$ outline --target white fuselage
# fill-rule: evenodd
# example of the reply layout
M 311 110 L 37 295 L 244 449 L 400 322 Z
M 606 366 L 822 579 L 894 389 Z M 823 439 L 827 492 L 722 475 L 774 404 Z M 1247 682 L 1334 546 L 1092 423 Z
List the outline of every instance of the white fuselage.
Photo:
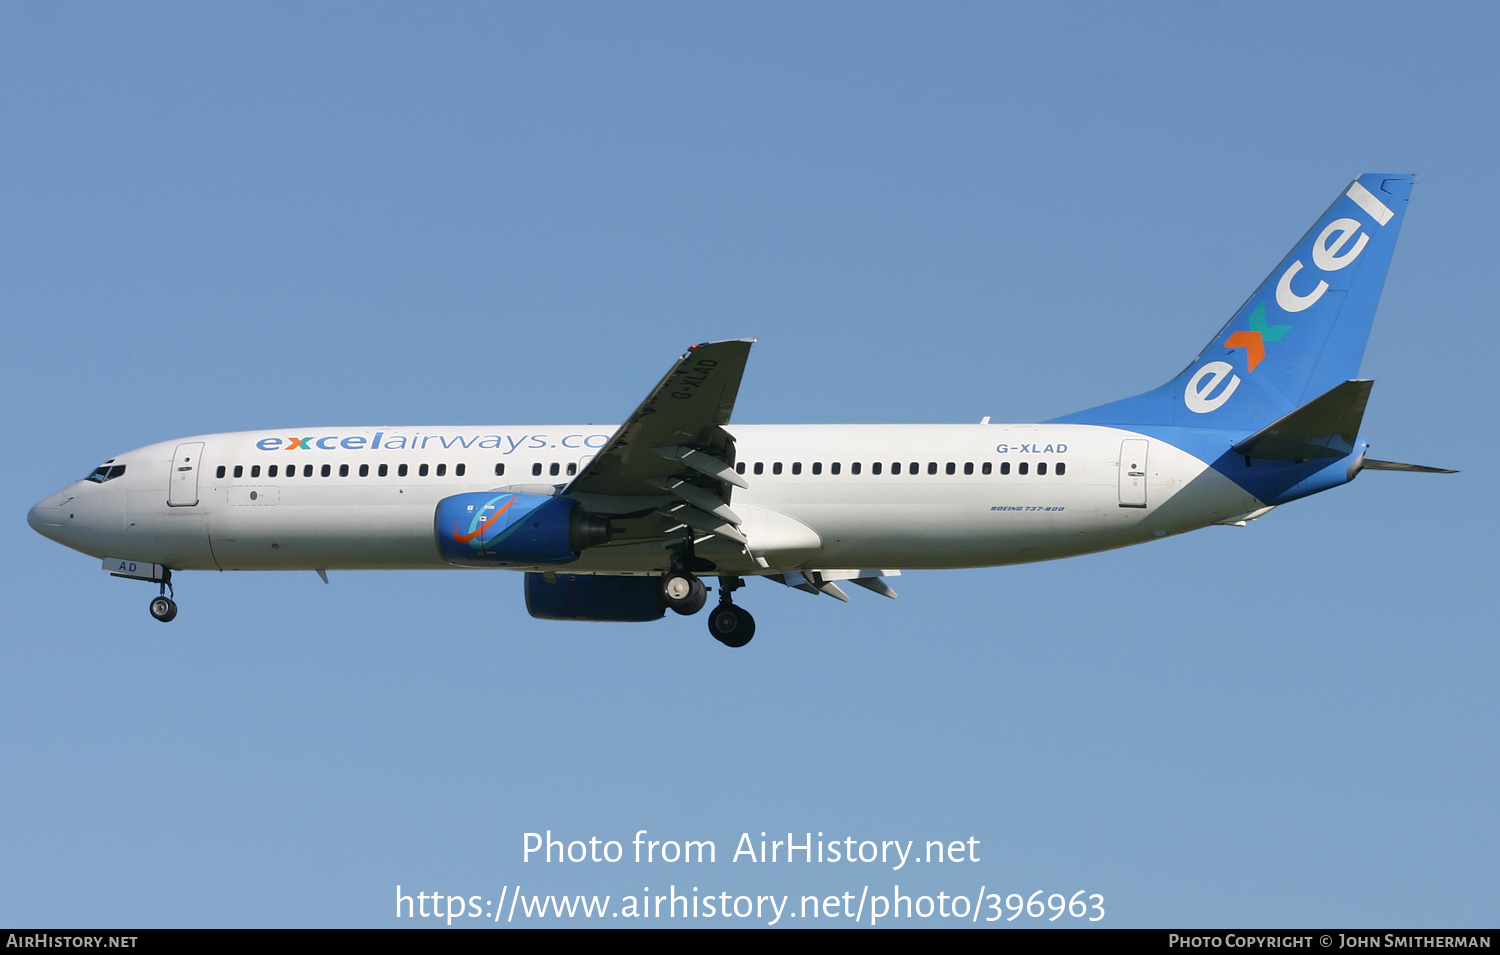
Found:
M 698 549 L 725 573 L 770 573 L 812 568 L 943 568 L 995 565 L 1050 559 L 1123 546 L 1224 521 L 1260 509 L 1261 502 L 1196 458 L 1158 439 L 1099 425 L 730 425 L 745 488 L 733 490 L 731 505 L 742 519 L 749 550 L 725 540 L 705 540 Z M 125 472 L 104 482 L 80 481 L 37 505 L 28 519 L 44 535 L 95 557 L 123 557 L 181 570 L 401 569 L 445 567 L 435 542 L 434 515 L 438 501 L 452 494 L 528 485 L 533 492 L 552 493 L 609 440 L 613 426 L 528 428 L 345 428 L 205 435 L 143 447 L 111 460 Z M 573 573 L 660 573 L 670 557 L 659 541 L 588 547 L 576 562 L 548 568 Z

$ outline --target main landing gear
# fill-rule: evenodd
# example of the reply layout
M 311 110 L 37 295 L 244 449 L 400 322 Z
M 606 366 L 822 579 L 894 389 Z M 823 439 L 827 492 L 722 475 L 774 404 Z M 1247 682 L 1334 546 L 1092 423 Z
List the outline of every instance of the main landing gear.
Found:
M 171 587 L 171 571 L 167 568 L 160 583 L 160 594 L 150 602 L 150 610 L 151 616 L 164 623 L 172 621 L 177 614 L 178 610 L 174 600 L 168 594 Z
M 755 631 L 754 619 L 749 612 L 732 603 L 730 594 L 744 585 L 744 580 L 734 576 L 721 576 L 719 580 L 719 603 L 709 615 L 708 628 L 716 640 L 731 648 L 743 647 L 751 640 Z M 707 589 L 701 579 L 689 571 L 678 568 L 670 571 L 662 577 L 662 599 L 666 606 L 679 614 L 692 615 L 703 609 L 707 600 Z
M 664 576 L 662 583 L 663 599 L 667 607 L 682 615 L 691 615 L 700 611 L 707 602 L 707 589 L 700 578 L 689 572 L 681 570 L 673 570 Z
M 709 617 L 708 628 L 716 640 L 731 648 L 740 648 L 749 643 L 755 632 L 755 621 L 750 613 L 732 602 L 730 594 L 745 585 L 740 577 L 720 577 L 720 601 Z

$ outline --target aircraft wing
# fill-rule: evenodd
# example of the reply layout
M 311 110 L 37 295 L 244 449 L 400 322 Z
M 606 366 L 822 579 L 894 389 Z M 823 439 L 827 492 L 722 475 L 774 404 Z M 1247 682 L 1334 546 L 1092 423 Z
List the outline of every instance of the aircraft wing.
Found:
M 722 426 L 728 424 L 753 338 L 692 345 L 563 493 L 569 496 L 589 499 L 594 508 L 621 513 L 659 510 L 659 516 L 702 532 L 744 542 L 736 528 L 740 520 L 729 507 L 730 488 L 747 485 L 734 471 L 734 439 Z

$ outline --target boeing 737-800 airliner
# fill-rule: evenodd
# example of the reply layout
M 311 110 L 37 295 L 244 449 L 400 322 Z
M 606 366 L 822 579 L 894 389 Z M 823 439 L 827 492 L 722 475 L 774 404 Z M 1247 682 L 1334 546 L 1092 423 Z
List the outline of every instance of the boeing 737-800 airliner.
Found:
M 150 612 L 161 621 L 173 620 L 172 573 L 189 570 L 327 570 L 462 567 L 522 570 L 528 611 L 555 620 L 641 621 L 700 611 L 707 601 L 704 576 L 719 581 L 708 629 L 724 644 L 742 647 L 754 633 L 754 619 L 731 598 L 750 575 L 847 601 L 843 583 L 895 597 L 886 580 L 904 568 L 978 567 L 1051 559 L 1121 547 L 1207 526 L 1252 521 L 1278 505 L 1346 483 L 1364 469 L 1439 470 L 1369 459 L 1358 433 L 1372 382 L 1356 377 L 1413 181 L 1409 175 L 1366 174 L 1352 183 L 1181 375 L 1145 394 L 1037 424 L 750 426 L 730 422 L 752 340 L 717 341 L 691 347 L 621 426 L 306 428 L 207 435 L 169 441 L 121 454 L 30 510 L 29 524 L 46 537 L 102 560 L 105 572 L 158 584 Z

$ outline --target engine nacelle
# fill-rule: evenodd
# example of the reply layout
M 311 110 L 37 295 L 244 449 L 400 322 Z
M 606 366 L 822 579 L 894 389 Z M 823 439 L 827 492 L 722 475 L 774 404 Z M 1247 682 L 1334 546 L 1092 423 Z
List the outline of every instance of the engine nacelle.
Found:
M 435 535 L 441 556 L 447 562 L 458 566 L 481 567 L 532 566 L 540 564 L 565 563 L 576 559 L 584 548 L 607 542 L 611 533 L 607 519 L 584 513 L 572 499 L 508 491 L 462 493 L 441 500 L 436 508 Z
M 553 620 L 639 622 L 660 619 L 666 611 L 662 601 L 660 579 L 654 576 L 638 577 L 555 574 L 555 583 L 548 583 L 543 574 L 531 572 L 525 575 L 525 598 L 528 611 L 533 618 Z

